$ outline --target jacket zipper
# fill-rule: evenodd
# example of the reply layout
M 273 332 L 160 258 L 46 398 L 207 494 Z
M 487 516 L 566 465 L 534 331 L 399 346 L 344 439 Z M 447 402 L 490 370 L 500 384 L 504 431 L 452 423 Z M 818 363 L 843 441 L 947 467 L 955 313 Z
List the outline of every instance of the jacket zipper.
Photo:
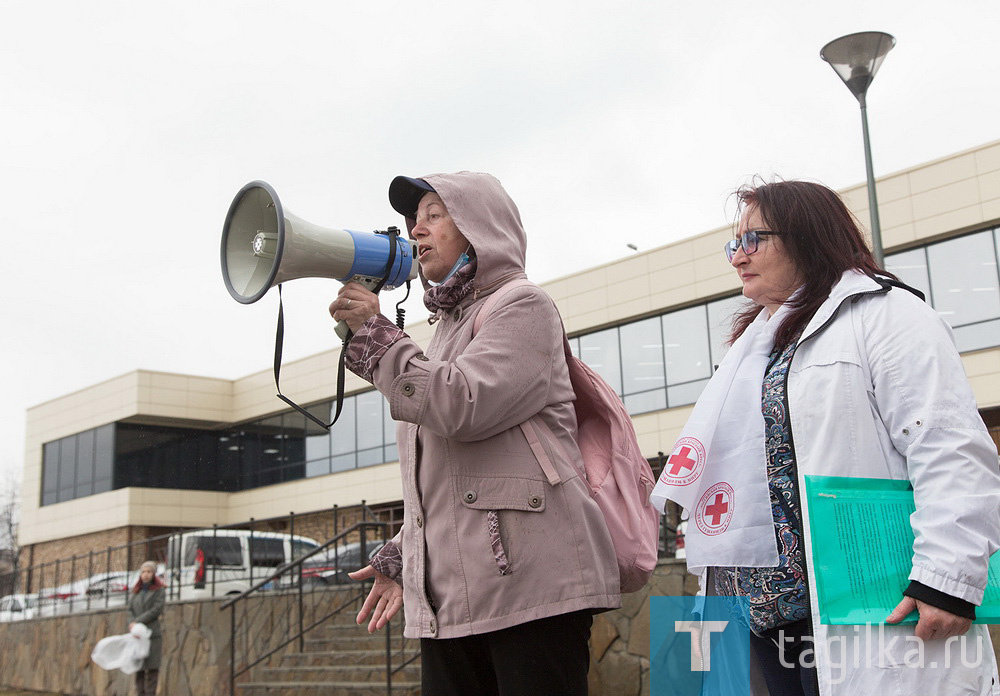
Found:
M 798 462 L 798 457 L 795 453 L 795 447 L 790 406 L 788 394 L 788 380 L 795 357 L 794 353 L 783 378 L 783 404 L 788 417 L 788 425 L 789 441 L 793 454 L 792 468 L 795 484 L 793 491 L 799 511 L 805 513 L 801 501 L 800 488 L 802 483 L 799 479 Z M 839 313 L 840 309 L 849 301 L 855 302 L 862 297 L 887 293 L 891 288 L 884 286 L 878 290 L 874 290 L 856 293 L 843 299 L 823 324 L 803 339 L 797 345 L 795 351 L 797 353 L 802 344 L 820 334 L 829 326 Z M 808 634 L 814 641 L 813 649 L 814 655 L 818 652 L 815 645 L 815 634 L 811 601 L 812 590 L 810 580 L 809 559 L 804 544 L 803 551 L 803 574 L 807 592 L 810 597 L 807 617 Z M 812 676 L 817 694 L 821 694 L 818 668 L 814 667 Z M 802 520 L 803 541 L 805 542 L 804 520 Z

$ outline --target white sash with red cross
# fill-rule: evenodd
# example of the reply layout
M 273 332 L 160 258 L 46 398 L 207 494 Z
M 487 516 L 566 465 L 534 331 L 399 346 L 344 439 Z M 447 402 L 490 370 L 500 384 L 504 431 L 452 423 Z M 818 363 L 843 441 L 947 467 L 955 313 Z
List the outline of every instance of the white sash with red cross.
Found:
M 731 348 L 697 402 L 670 455 L 651 496 L 651 502 L 662 512 L 667 499 L 675 501 L 688 512 L 689 520 L 685 538 L 687 562 L 690 572 L 697 573 L 709 566 L 772 567 L 777 565 L 778 557 L 768 488 L 764 439 L 764 421 L 761 409 L 762 382 L 773 344 L 773 336 L 785 310 L 782 306 L 769 321 L 765 308 Z

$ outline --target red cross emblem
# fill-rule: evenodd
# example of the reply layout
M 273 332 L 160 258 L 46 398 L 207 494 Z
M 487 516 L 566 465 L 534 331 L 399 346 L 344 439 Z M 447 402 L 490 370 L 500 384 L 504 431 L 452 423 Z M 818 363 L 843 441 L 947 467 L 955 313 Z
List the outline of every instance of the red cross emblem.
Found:
M 712 536 L 720 534 L 726 531 L 732 519 L 734 508 L 734 489 L 727 482 L 719 482 L 710 487 L 702 496 L 696 508 L 696 522 L 699 529 L 705 535 Z
M 686 486 L 697 480 L 703 471 L 706 458 L 705 448 L 700 441 L 692 437 L 685 437 L 678 440 L 671 454 L 665 464 L 660 479 L 665 485 Z

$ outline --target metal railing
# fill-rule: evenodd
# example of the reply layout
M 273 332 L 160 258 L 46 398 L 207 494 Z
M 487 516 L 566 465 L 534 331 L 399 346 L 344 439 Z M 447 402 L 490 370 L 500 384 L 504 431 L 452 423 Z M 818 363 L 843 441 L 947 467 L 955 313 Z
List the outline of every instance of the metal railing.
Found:
M 167 584 L 167 598 L 174 601 L 197 597 L 216 596 L 243 590 L 296 555 L 296 550 L 321 546 L 320 541 L 340 536 L 345 519 L 380 520 L 398 528 L 397 510 L 373 510 L 362 501 L 362 505 L 343 508 L 335 506 L 324 511 L 251 520 L 231 525 L 218 525 L 200 530 L 189 528 L 175 528 L 165 533 L 118 545 L 111 545 L 21 568 L 0 578 L 1 595 L 25 594 L 33 597 L 37 607 L 20 618 L 27 619 L 123 606 L 127 603 L 128 591 L 138 578 L 138 566 L 147 559 L 159 563 L 159 572 Z M 196 587 L 182 540 L 199 532 L 202 538 L 216 537 L 212 548 L 218 548 L 218 537 L 231 534 L 238 529 L 247 539 L 251 562 L 243 564 L 242 570 L 213 563 L 205 563 L 204 587 Z M 347 571 L 356 569 L 356 552 L 338 545 L 327 548 L 330 556 L 305 569 L 305 575 L 330 584 L 343 581 Z M 304 538 L 303 543 L 292 546 L 289 556 L 262 558 L 265 537 Z
M 329 548 L 351 538 L 358 538 L 362 558 L 367 559 L 386 542 L 391 524 L 384 522 L 360 522 L 331 539 L 314 551 L 285 565 L 255 583 L 252 587 L 222 604 L 218 609 L 230 611 L 230 696 L 234 696 L 237 679 L 296 641 L 300 652 L 304 652 L 305 634 L 322 625 L 345 610 L 357 611 L 371 587 L 371 581 L 358 585 L 356 591 L 340 591 L 335 596 L 328 585 L 312 582 L 303 574 L 310 561 L 327 553 Z M 406 643 L 401 639 L 399 650 L 401 664 L 393 668 L 391 623 L 386 625 L 385 669 L 387 694 L 392 694 L 392 676 L 419 656 L 419 651 L 406 658 Z M 257 610 L 254 600 L 269 597 L 268 610 Z

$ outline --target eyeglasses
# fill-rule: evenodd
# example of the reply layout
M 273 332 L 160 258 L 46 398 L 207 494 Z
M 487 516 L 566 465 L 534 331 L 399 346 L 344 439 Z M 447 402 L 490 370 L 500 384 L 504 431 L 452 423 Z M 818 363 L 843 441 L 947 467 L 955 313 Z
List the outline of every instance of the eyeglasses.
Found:
M 746 255 L 750 255 L 754 253 L 758 250 L 759 238 L 763 236 L 774 235 L 780 235 L 780 232 L 763 230 L 748 230 L 738 239 L 732 239 L 725 244 L 724 248 L 727 259 L 731 262 L 737 251 L 741 247 Z

